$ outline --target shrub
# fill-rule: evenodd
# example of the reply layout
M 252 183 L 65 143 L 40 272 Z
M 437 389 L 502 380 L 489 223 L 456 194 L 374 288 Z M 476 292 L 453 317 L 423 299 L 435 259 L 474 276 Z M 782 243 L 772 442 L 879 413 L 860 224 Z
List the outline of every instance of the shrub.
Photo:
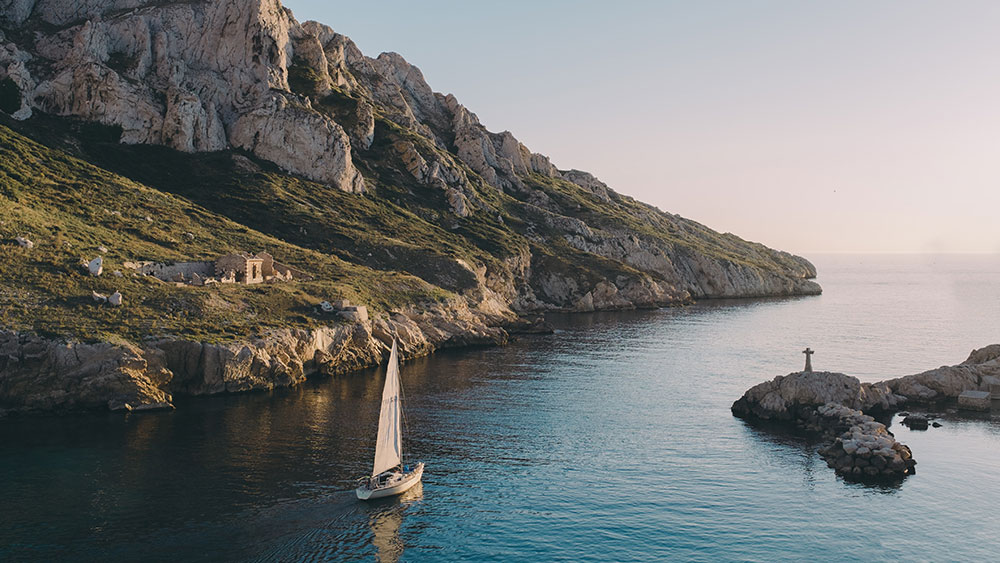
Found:
M 9 76 L 0 82 L 0 110 L 10 114 L 16 112 L 21 106 L 21 95 L 19 89 L 13 80 Z
M 314 96 L 318 93 L 320 84 L 322 80 L 318 73 L 310 67 L 300 58 L 295 58 L 292 65 L 288 68 L 288 80 L 291 91 L 298 94 L 306 96 Z

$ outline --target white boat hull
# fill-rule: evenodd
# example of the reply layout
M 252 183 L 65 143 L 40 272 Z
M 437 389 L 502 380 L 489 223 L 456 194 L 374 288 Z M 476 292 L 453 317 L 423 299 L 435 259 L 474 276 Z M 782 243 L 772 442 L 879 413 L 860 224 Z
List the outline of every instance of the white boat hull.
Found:
M 357 497 L 362 500 L 367 500 L 381 498 L 398 495 L 405 492 L 421 481 L 422 475 L 424 468 L 423 462 L 417 464 L 411 472 L 405 473 L 401 479 L 386 486 L 375 489 L 369 489 L 367 485 L 359 486 L 356 490 Z

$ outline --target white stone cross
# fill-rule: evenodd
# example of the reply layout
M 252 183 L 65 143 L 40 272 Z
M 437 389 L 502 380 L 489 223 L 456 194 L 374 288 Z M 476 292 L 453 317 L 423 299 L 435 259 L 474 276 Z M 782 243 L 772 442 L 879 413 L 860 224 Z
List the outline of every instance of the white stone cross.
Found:
M 801 353 L 806 354 L 806 358 L 804 372 L 812 372 L 811 359 L 811 355 L 815 353 L 814 351 L 807 347 L 808 348 Z

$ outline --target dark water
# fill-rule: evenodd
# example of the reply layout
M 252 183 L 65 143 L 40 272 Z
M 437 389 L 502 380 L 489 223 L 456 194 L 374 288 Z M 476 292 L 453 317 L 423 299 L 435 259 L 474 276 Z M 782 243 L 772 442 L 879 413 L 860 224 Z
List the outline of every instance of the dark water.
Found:
M 919 473 L 893 489 L 865 487 L 839 481 L 805 440 L 760 432 L 731 417 L 728 406 L 752 383 L 801 368 L 805 346 L 816 348 L 815 368 L 843 371 L 871 380 L 961 362 L 972 348 L 1000 341 L 1000 259 L 994 256 L 888 257 L 820 256 L 816 260 L 826 292 L 822 297 L 750 302 L 722 302 L 662 311 L 553 317 L 558 334 L 527 338 L 504 348 L 443 353 L 403 365 L 411 455 L 428 463 L 422 488 L 402 498 L 362 504 L 350 492 L 351 478 L 364 474 L 371 462 L 382 372 L 312 382 L 296 390 L 185 401 L 176 412 L 129 417 L 106 415 L 0 420 L 0 559 L 337 561 L 688 560 L 996 560 L 1000 520 L 1000 414 L 969 418 L 945 413 L 944 427 L 916 433 L 894 424 L 891 430 L 916 453 Z

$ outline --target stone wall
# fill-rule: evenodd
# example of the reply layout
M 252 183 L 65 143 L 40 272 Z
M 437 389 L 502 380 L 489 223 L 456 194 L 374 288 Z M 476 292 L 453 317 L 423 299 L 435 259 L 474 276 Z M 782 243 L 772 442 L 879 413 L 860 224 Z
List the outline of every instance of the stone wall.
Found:
M 157 263 L 147 264 L 142 266 L 137 270 L 140 274 L 153 276 L 164 281 L 181 281 L 176 277 L 183 274 L 185 282 L 190 280 L 195 273 L 203 278 L 213 277 L 215 273 L 215 262 L 197 261 L 195 262 Z

